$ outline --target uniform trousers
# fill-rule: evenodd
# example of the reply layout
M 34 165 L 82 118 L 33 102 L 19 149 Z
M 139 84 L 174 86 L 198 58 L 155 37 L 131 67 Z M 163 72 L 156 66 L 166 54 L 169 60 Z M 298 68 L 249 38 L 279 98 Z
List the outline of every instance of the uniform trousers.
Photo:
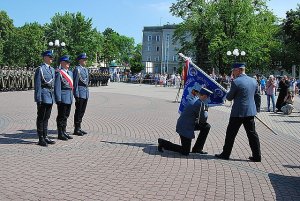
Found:
M 180 153 L 183 155 L 189 155 L 190 150 L 191 146 L 191 143 L 192 139 L 184 137 L 185 136 L 180 135 L 181 143 L 181 145 L 178 145 L 166 140 L 162 139 L 160 139 L 160 145 L 166 150 L 168 150 Z
M 252 153 L 253 158 L 257 159 L 261 159 L 260 144 L 258 135 L 255 129 L 255 125 L 254 116 L 250 116 L 248 117 L 230 117 L 230 118 L 226 133 L 225 142 L 223 149 L 222 155 L 229 158 L 230 155 L 232 150 L 235 138 L 239 130 L 242 123 L 246 131 Z
M 192 139 L 180 135 L 181 143 L 181 145 L 178 145 L 163 139 L 160 140 L 161 143 L 160 144 L 164 149 L 180 153 L 184 155 L 189 155 L 191 148 L 191 143 Z M 209 123 L 204 123 L 200 124 L 196 124 L 194 130 L 200 130 L 200 132 L 192 151 L 202 151 L 207 137 L 211 127 Z
M 60 128 L 66 128 L 67 124 L 67 120 L 70 114 L 71 108 L 71 104 L 67 104 L 61 103 L 57 105 L 58 113 L 56 120 L 57 123 L 57 127 Z
M 48 127 L 48 121 L 50 117 L 52 108 L 52 104 L 48 104 L 42 103 L 37 105 L 37 118 L 36 122 L 38 134 L 47 133 Z
M 80 127 L 80 125 L 86 109 L 88 99 L 78 98 L 76 98 L 75 107 L 74 121 L 75 127 Z

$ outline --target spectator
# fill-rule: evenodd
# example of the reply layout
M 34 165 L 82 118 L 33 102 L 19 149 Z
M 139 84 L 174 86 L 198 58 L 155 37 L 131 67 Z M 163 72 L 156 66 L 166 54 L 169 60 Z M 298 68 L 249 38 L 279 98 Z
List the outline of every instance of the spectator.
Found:
M 275 97 L 276 83 L 275 79 L 273 75 L 270 75 L 266 85 L 267 102 L 268 107 L 267 111 L 270 112 L 270 99 L 272 100 L 273 112 L 275 112 Z

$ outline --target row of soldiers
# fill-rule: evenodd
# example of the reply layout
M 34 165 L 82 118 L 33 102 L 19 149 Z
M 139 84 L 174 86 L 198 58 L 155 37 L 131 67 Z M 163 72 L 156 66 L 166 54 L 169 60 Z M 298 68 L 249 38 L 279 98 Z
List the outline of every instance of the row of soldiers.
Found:
M 31 67 L 30 68 L 24 67 L 10 67 L 6 66 L 2 67 L 0 65 L 0 91 L 4 92 L 7 91 L 17 91 L 32 90 L 34 86 L 34 72 L 35 68 Z M 107 86 L 108 81 L 110 76 L 109 77 L 108 69 L 100 70 L 96 69 L 98 70 L 88 70 L 90 71 L 89 78 L 90 81 L 89 86 Z
M 107 86 L 109 78 L 110 78 L 109 72 L 108 68 L 102 68 L 98 69 L 90 69 L 89 72 L 89 78 L 90 82 L 89 85 L 92 86 Z
M 30 68 L 24 67 L 25 68 L 20 67 L 16 68 L 4 66 L 5 67 L 0 67 L 0 91 L 7 91 L 24 90 L 33 89 L 34 85 L 34 68 Z

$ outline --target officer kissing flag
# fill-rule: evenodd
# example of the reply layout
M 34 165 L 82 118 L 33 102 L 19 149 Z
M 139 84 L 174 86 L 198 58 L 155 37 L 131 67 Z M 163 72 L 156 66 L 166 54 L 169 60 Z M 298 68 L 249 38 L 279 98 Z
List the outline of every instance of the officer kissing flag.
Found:
M 186 65 L 184 71 L 184 89 L 181 101 L 179 108 L 179 113 L 181 113 L 188 102 L 189 99 L 193 96 L 191 93 L 193 88 L 205 87 L 206 88 L 212 91 L 214 93 L 209 97 L 208 104 L 210 105 L 214 105 L 223 104 L 223 101 L 227 92 L 227 90 L 218 83 L 192 62 L 189 58 L 180 53 L 179 52 L 179 56 L 180 56 L 186 60 Z

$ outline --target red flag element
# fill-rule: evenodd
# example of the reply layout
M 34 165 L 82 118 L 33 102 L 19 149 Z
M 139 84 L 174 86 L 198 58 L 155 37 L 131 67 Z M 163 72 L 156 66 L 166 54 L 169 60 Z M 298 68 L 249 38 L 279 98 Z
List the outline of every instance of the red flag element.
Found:
M 187 76 L 189 65 L 189 60 L 186 60 L 185 64 L 186 64 L 182 72 L 182 76 L 185 84 L 187 77 Z

